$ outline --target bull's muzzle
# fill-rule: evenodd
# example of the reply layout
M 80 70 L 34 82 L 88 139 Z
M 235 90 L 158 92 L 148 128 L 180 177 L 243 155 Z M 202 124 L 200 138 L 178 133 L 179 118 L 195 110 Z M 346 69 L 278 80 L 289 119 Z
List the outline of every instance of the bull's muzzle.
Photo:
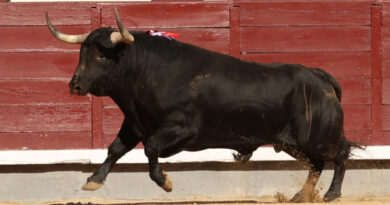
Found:
M 85 96 L 87 94 L 86 90 L 82 88 L 82 87 L 79 83 L 75 82 L 72 80 L 69 84 L 70 94 L 72 95 Z

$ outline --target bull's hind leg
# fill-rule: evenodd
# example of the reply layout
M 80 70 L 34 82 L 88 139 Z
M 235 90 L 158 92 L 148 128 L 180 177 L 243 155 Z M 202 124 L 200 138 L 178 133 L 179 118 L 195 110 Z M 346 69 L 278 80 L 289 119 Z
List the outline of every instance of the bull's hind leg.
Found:
M 324 167 L 324 162 L 323 160 L 313 159 L 310 158 L 304 153 L 295 147 L 287 146 L 278 146 L 274 149 L 281 150 L 282 150 L 298 160 L 309 164 L 310 166 L 308 177 L 302 189 L 294 195 L 294 197 L 290 200 L 293 202 L 308 202 L 313 200 L 316 194 L 315 187 L 318 181 Z
M 322 160 L 309 160 L 310 162 L 310 168 L 308 177 L 302 189 L 297 193 L 294 196 L 291 200 L 293 202 L 310 202 L 314 199 L 316 194 L 315 187 L 319 179 L 323 169 L 324 165 L 324 161 Z
M 108 155 L 106 159 L 102 165 L 94 173 L 94 174 L 87 179 L 87 183 L 81 188 L 85 190 L 92 191 L 99 189 L 103 185 L 108 174 L 115 163 L 119 159 L 125 154 L 136 146 L 140 141 L 136 136 L 131 136 L 132 132 L 130 132 L 129 128 L 124 121 L 116 139 L 113 141 L 108 150 Z
M 344 177 L 346 170 L 346 161 L 348 160 L 350 153 L 351 148 L 351 144 L 349 143 L 344 139 L 342 142 L 342 144 L 341 148 L 334 161 L 335 166 L 334 170 L 334 174 L 330 188 L 324 196 L 324 201 L 331 201 L 341 196 L 341 190 Z
M 341 190 L 342 184 L 344 177 L 346 169 L 345 165 L 345 161 L 335 161 L 335 166 L 333 179 L 330 187 L 326 194 L 324 196 L 323 200 L 327 202 L 331 201 L 341 196 Z

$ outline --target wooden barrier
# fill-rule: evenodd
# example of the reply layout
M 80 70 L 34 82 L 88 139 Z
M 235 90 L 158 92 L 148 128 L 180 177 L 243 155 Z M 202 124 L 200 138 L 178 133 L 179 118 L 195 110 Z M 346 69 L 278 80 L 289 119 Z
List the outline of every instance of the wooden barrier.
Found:
M 243 59 L 264 62 L 287 62 L 325 69 L 337 78 L 343 89 L 342 103 L 345 114 L 345 129 L 348 138 L 366 145 L 390 145 L 390 1 L 313 1 L 282 2 L 270 0 L 266 1 L 171 2 L 161 1 L 142 3 L 0 3 L 0 149 L 86 149 L 107 147 L 116 135 L 124 116 L 110 99 L 90 96 L 80 97 L 70 95 L 67 85 L 78 63 L 79 45 L 71 45 L 60 42 L 52 37 L 46 26 L 45 11 L 48 11 L 54 25 L 61 31 L 75 34 L 89 32 L 101 26 L 117 27 L 112 8 L 117 7 L 123 22 L 130 30 L 146 30 L 151 29 L 176 32 L 180 34 L 179 40 Z

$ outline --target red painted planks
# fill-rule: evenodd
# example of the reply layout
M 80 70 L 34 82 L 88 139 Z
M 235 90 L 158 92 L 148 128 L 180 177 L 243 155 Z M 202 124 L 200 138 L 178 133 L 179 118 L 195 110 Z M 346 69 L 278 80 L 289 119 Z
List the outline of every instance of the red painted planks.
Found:
M 9 3 L 0 6 L 0 46 L 0 94 L 3 98 L 0 98 L 0 129 L 0 149 L 84 149 L 92 147 L 91 124 L 91 97 L 78 97 L 69 95 L 67 83 L 72 76 L 78 62 L 78 53 L 80 45 L 72 45 L 63 43 L 54 38 L 46 26 L 45 11 L 49 11 L 52 22 L 59 30 L 65 33 L 76 34 L 90 32 L 91 19 L 90 14 L 90 8 L 93 3 L 48 3 L 44 4 L 28 3 L 15 4 Z
M 390 131 L 382 131 L 381 136 L 381 138 L 377 139 L 374 140 L 372 144 L 375 145 L 390 145 Z
M 241 52 L 246 52 L 248 53 L 255 52 L 321 52 L 360 51 L 370 51 L 370 27 L 358 26 L 332 27 L 328 27 L 261 27 L 251 28 L 247 27 L 241 28 Z
M 81 104 L 79 103 L 89 104 L 91 101 L 91 96 L 82 97 L 70 95 L 67 81 L 22 81 L 10 80 L 4 81 L 0 80 L 0 96 L 2 96 L 0 99 L 0 105 L 19 105 L 30 104 L 28 105 L 37 104 Z
M 382 79 L 382 103 L 385 104 L 390 104 L 390 79 L 385 78 L 387 79 Z
M 382 108 L 382 130 L 386 131 L 390 131 L 390 105 L 383 105 Z
M 386 52 L 390 51 L 390 26 L 382 26 L 381 31 L 382 29 L 382 45 L 381 43 L 382 51 L 388 51 Z
M 35 28 L 27 26 L 26 31 L 34 35 L 39 32 L 43 32 L 48 35 L 31 40 L 27 43 L 27 39 L 22 40 L 21 42 L 14 38 L 8 37 L 11 35 L 16 35 L 15 33 L 23 27 L 17 27 L 15 28 L 10 28 L 10 31 L 4 31 L 4 35 L 0 29 L 0 37 L 3 36 L 9 40 L 3 39 L 5 46 L 0 47 L 0 52 L 24 52 L 37 51 L 41 52 L 50 51 L 64 51 L 68 52 L 71 51 L 78 52 L 80 47 L 79 45 L 71 45 L 63 43 L 56 39 L 51 35 L 46 27 L 41 27 Z M 189 43 L 211 50 L 228 54 L 230 50 L 229 29 L 225 28 L 193 28 L 171 29 L 165 28 L 160 31 L 174 32 L 180 35 L 177 40 L 184 42 Z M 84 28 L 77 27 L 71 32 L 71 28 L 69 27 L 62 29 L 59 26 L 58 30 L 66 32 L 73 33 L 79 34 L 80 33 L 88 32 L 87 29 L 81 30 Z M 75 58 L 72 62 L 75 69 L 78 64 L 74 63 Z M 20 58 L 22 57 L 15 56 L 15 58 Z M 0 44 L 3 42 L 0 38 Z M 63 56 L 67 54 L 59 54 Z
M 241 55 L 241 59 L 267 63 L 276 62 L 296 63 L 304 65 L 310 67 L 314 67 L 321 68 L 325 70 L 337 78 L 371 78 L 371 52 L 342 52 L 326 53 L 313 52 L 309 53 L 267 53 L 245 54 Z
M 157 28 L 167 28 L 190 27 L 229 27 L 229 4 L 225 2 L 217 3 L 216 2 L 208 3 L 199 2 L 197 3 L 153 3 L 131 4 L 98 4 L 102 12 L 102 26 L 116 26 L 114 11 L 113 7 L 117 8 L 123 23 L 126 27 L 133 28 L 148 28 L 152 27 Z
M 237 7 L 231 7 L 230 10 L 230 55 L 237 58 L 240 58 L 240 12 L 241 8 Z
M 370 25 L 370 3 L 366 2 L 288 2 L 252 2 L 250 3 L 239 3 L 241 11 L 240 21 L 242 26 L 275 26 L 298 25 L 302 26 L 315 25 Z
M 370 130 L 371 128 L 371 106 L 369 105 L 343 105 L 344 117 L 344 129 L 350 131 L 359 131 Z
M 103 136 L 103 146 L 104 148 L 108 148 L 115 139 L 117 135 L 117 133 L 105 133 Z
M 79 105 L 23 105 L 19 106 L 7 105 L 0 105 L 0 114 L 0 128 L 1 132 L 38 132 L 69 131 L 91 131 L 91 106 L 88 104 L 81 104 Z
M 178 28 L 174 29 L 168 28 L 161 28 L 156 31 L 162 31 L 178 33 L 180 38 L 175 39 L 182 42 L 188 43 L 207 49 L 217 52 L 220 52 L 225 54 L 229 54 L 230 50 L 230 33 L 229 29 L 225 28 Z M 146 28 L 142 30 L 146 32 L 146 31 L 154 28 Z
M 360 145 L 371 145 L 373 144 L 372 140 L 371 131 L 369 130 L 365 130 L 367 131 L 345 131 L 345 134 L 346 138 L 350 140 L 359 144 Z
M 72 3 L 51 3 L 45 2 L 44 4 L 36 3 L 12 3 L 2 4 L 0 7 L 0 25 L 14 26 L 39 25 L 46 25 L 45 11 L 48 12 L 53 24 L 58 25 L 91 25 L 90 8 L 94 4 L 89 2 L 79 3 L 74 2 Z
M 188 43 L 204 48 L 217 52 L 220 52 L 225 54 L 229 54 L 230 50 L 230 33 L 229 29 L 219 28 L 212 28 L 214 29 L 206 28 L 186 28 L 184 29 L 161 29 L 161 31 L 174 32 L 179 34 L 179 38 L 176 40 L 183 42 Z
M 381 1 L 380 4 L 382 7 L 382 23 L 385 27 L 386 26 L 390 25 L 390 2 L 385 2 Z
M 56 39 L 50 32 L 46 26 L 25 26 L 15 27 L 7 26 L 0 29 L 0 52 L 38 52 L 55 51 L 60 52 L 79 51 L 81 45 L 75 44 L 70 44 L 64 43 Z M 59 26 L 55 28 L 64 33 L 73 34 L 79 34 L 86 33 L 90 32 L 90 26 Z
M 103 148 L 104 143 L 103 140 L 103 110 L 102 112 L 103 107 L 102 98 L 95 96 L 93 96 L 92 99 L 92 132 L 93 136 L 92 147 L 95 148 Z
M 103 133 L 118 133 L 119 130 L 122 124 L 124 117 L 124 116 L 120 109 L 118 108 L 107 108 L 103 109 Z
M 0 79 L 56 79 L 60 78 L 66 80 L 70 80 L 76 67 L 77 67 L 79 55 L 77 52 L 63 53 L 42 53 L 34 52 L 32 53 L 0 53 Z
M 27 150 L 34 149 L 32 150 L 40 149 L 38 150 L 53 149 L 91 149 L 91 141 L 92 141 L 90 132 L 64 132 L 45 132 L 23 133 L 0 133 L 0 150 Z
M 383 52 L 382 53 L 382 77 L 385 78 L 390 78 L 390 52 L 386 51 L 385 51 Z
M 342 95 L 342 104 L 371 104 L 371 80 L 367 79 L 341 79 L 337 81 L 340 83 L 342 90 L 343 94 Z
M 372 135 L 373 139 L 377 139 L 381 138 L 382 126 L 382 38 L 382 7 L 379 5 L 372 5 L 371 10 L 371 17 L 372 15 L 371 22 L 372 20 L 371 27 L 371 44 L 372 66 L 371 74 L 372 80 L 371 79 L 372 104 Z

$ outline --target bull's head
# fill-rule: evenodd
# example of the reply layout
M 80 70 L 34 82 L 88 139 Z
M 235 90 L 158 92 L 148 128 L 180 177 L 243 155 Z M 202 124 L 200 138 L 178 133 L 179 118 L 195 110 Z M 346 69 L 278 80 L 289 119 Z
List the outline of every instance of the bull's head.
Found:
M 47 24 L 52 34 L 58 39 L 66 43 L 75 44 L 81 44 L 79 63 L 71 81 L 69 82 L 70 93 L 74 95 L 86 95 L 88 92 L 95 95 L 108 95 L 107 91 L 109 82 L 107 82 L 109 76 L 112 76 L 118 66 L 120 53 L 125 50 L 126 44 L 130 44 L 135 41 L 133 35 L 128 32 L 122 24 L 116 8 L 115 9 L 116 19 L 120 32 L 116 32 L 114 29 L 108 28 L 99 28 L 92 32 L 79 35 L 70 35 L 62 33 L 56 30 L 52 24 L 46 11 L 46 18 Z

